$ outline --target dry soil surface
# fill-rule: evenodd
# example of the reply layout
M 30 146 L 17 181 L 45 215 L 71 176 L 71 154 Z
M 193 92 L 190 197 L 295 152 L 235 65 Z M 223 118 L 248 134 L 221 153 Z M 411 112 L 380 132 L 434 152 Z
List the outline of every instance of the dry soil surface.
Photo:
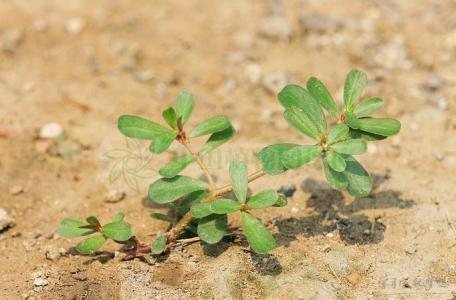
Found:
M 0 2 L 0 230 L 0 299 L 451 299 L 456 294 L 456 117 L 456 2 L 448 0 L 294 1 L 163 1 L 8 0 Z M 138 237 L 149 242 L 167 224 L 149 218 L 150 212 L 167 210 L 151 206 L 145 198 L 148 184 L 157 177 L 156 171 L 170 155 L 149 155 L 147 145 L 125 140 L 115 128 L 120 114 L 139 114 L 156 120 L 166 106 L 172 105 L 179 90 L 186 89 L 196 94 L 197 102 L 191 125 L 213 114 L 228 114 L 239 131 L 234 140 L 208 161 L 219 185 L 225 184 L 227 163 L 231 155 L 241 154 L 249 159 L 251 170 L 257 167 L 251 153 L 269 144 L 286 141 L 303 143 L 307 140 L 286 124 L 275 95 L 286 83 L 303 84 L 313 74 L 324 81 L 340 103 L 345 74 L 355 66 L 367 72 L 370 83 L 365 95 L 379 95 L 386 101 L 386 110 L 380 114 L 400 119 L 403 129 L 398 136 L 369 146 L 369 151 L 360 158 L 375 179 L 375 189 L 369 197 L 357 199 L 329 188 L 317 163 L 276 177 L 263 177 L 252 184 L 251 191 L 293 185 L 297 188 L 287 207 L 265 210 L 258 214 L 275 234 L 280 246 L 269 255 L 250 254 L 243 239 L 235 237 L 213 246 L 195 243 L 182 247 L 151 265 L 138 260 L 122 262 L 117 246 L 110 243 L 96 256 L 79 256 L 72 248 L 77 241 L 60 237 L 54 232 L 62 218 L 95 215 L 107 222 L 117 212 L 123 211 Z M 38 135 L 54 135 L 62 128 L 64 133 L 58 139 L 40 139 Z M 185 172 L 201 176 L 196 168 Z M 183 150 L 174 144 L 173 154 Z

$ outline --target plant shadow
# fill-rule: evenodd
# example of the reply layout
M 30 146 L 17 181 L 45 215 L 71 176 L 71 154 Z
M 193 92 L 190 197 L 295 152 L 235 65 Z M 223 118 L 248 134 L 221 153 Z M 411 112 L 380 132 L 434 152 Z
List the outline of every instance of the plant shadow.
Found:
M 272 276 L 279 275 L 283 270 L 282 266 L 276 256 L 275 256 L 271 254 L 257 254 L 253 252 L 250 253 L 250 254 L 254 268 L 255 268 L 256 272 L 262 275 L 268 275 Z
M 374 185 L 373 191 L 369 196 L 362 198 L 357 198 L 350 203 L 346 203 L 343 193 L 337 190 L 332 189 L 328 184 L 311 179 L 307 179 L 301 183 L 301 189 L 311 194 L 307 202 L 307 207 L 312 208 L 316 213 L 312 215 L 303 217 L 292 217 L 284 219 L 277 219 L 273 222 L 277 227 L 279 232 L 275 235 L 280 245 L 288 246 L 291 241 L 296 240 L 296 236 L 301 234 L 306 237 L 310 237 L 318 235 L 325 235 L 338 229 L 340 237 L 346 244 L 373 244 L 381 242 L 384 238 L 384 234 L 386 227 L 378 218 L 373 218 L 361 213 L 362 210 L 395 208 L 406 209 L 416 205 L 416 201 L 409 199 L 402 199 L 400 192 L 391 190 L 381 191 L 376 191 L 381 184 L 389 179 L 389 175 L 385 175 L 373 174 Z

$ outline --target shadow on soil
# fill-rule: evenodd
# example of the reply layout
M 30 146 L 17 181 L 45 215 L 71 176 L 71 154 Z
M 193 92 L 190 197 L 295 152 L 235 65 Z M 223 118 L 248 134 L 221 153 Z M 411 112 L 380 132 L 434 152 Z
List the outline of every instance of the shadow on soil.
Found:
M 358 212 L 362 210 L 373 209 L 397 208 L 404 209 L 412 207 L 417 203 L 414 200 L 402 199 L 400 192 L 390 190 L 377 192 L 376 189 L 390 177 L 387 175 L 374 175 L 374 188 L 372 193 L 368 197 L 362 198 L 358 198 L 347 204 L 344 200 L 343 193 L 333 189 L 325 183 L 310 179 L 306 179 L 301 185 L 302 190 L 311 194 L 310 198 L 307 201 L 307 207 L 315 209 L 316 214 L 304 217 L 294 217 L 276 220 L 274 223 L 280 232 L 275 237 L 281 245 L 288 246 L 291 241 L 296 240 L 296 236 L 301 234 L 307 237 L 318 235 L 323 235 L 338 229 L 341 239 L 348 244 L 369 244 L 378 243 L 383 240 L 386 226 L 376 218 L 371 218 Z

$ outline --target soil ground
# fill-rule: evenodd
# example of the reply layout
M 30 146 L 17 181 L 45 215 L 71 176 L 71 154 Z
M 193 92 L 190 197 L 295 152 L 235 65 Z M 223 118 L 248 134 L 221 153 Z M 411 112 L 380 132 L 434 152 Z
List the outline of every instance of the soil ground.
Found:
M 456 296 L 456 117 L 456 2 L 448 0 L 328 1 L 315 0 L 285 1 L 155 1 L 9 0 L 0 2 L 0 207 L 9 217 L 3 216 L 0 237 L 0 299 L 450 299 Z M 251 152 L 276 142 L 307 142 L 284 122 L 275 94 L 286 83 L 304 84 L 311 75 L 322 79 L 340 102 L 345 74 L 354 67 L 365 70 L 371 81 L 365 95 L 379 95 L 387 102 L 384 114 L 401 120 L 403 129 L 398 136 L 374 144 L 360 159 L 375 178 L 375 189 L 369 197 L 357 199 L 327 187 L 318 164 L 274 177 L 263 177 L 252 184 L 252 191 L 294 185 L 298 188 L 285 208 L 266 210 L 258 214 L 275 234 L 280 247 L 265 257 L 249 253 L 243 240 L 227 239 L 215 247 L 194 243 L 177 250 L 152 266 L 140 261 L 121 262 L 115 245 L 109 244 L 96 256 L 78 256 L 72 248 L 77 241 L 59 237 L 55 231 L 62 218 L 96 215 L 105 222 L 122 210 L 140 238 L 148 241 L 167 225 L 149 218 L 150 212 L 165 209 L 152 207 L 144 199 L 148 183 L 156 178 L 156 171 L 168 157 L 145 154 L 146 145 L 124 140 L 115 127 L 120 114 L 139 114 L 157 120 L 163 108 L 172 104 L 179 90 L 188 88 L 198 98 L 192 124 L 214 114 L 228 114 L 239 131 L 234 141 L 208 160 L 220 186 L 226 183 L 226 162 L 231 154 L 247 154 L 252 171 L 256 166 Z M 57 140 L 36 139 L 39 130 L 52 121 L 60 124 L 65 134 Z M 110 192 L 125 192 L 127 196 L 115 203 L 106 203 Z M 115 163 L 127 157 L 124 169 Z M 200 176 L 195 168 L 186 173 Z M 183 151 L 176 146 L 173 153 Z

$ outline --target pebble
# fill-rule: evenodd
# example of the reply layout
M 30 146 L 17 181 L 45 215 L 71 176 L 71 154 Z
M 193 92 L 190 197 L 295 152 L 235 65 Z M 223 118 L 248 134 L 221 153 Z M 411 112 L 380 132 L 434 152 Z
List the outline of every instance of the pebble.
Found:
M 326 237 L 330 238 L 334 237 L 334 235 L 331 231 L 330 233 L 328 233 L 327 232 Z
M 318 14 L 309 14 L 311 15 L 306 15 L 301 17 L 299 20 L 299 25 L 300 23 L 301 29 L 305 32 L 311 32 L 322 33 L 327 31 L 332 28 L 334 24 L 333 20 L 326 16 Z
M 76 35 L 82 32 L 85 26 L 85 22 L 84 19 L 80 18 L 70 18 L 72 19 L 68 19 L 65 23 L 65 28 L 66 32 L 72 35 Z
M 443 111 L 447 110 L 448 106 L 448 100 L 444 97 L 440 95 L 433 95 L 429 100 L 432 105 Z
M 260 82 L 262 75 L 262 70 L 260 65 L 255 63 L 249 63 L 245 68 L 245 76 L 250 84 L 257 84 Z
M 291 209 L 291 213 L 295 213 L 299 212 L 299 209 L 295 207 L 292 207 Z
M 48 280 L 40 277 L 39 277 L 35 279 L 34 280 L 34 286 L 37 287 L 42 287 L 47 285 L 48 284 Z
M 16 29 L 11 29 L 6 31 L 2 34 L 1 41 L 1 47 L 4 52 L 13 53 L 14 53 L 24 40 L 24 35 L 23 31 Z
M 45 125 L 41 128 L 39 133 L 39 137 L 43 139 L 53 139 L 58 137 L 63 133 L 63 129 L 61 125 L 57 123 L 53 122 L 54 123 L 49 123 Z
M 296 191 L 296 185 L 292 184 L 294 185 L 282 186 L 278 191 L 278 193 L 282 193 L 284 195 L 288 198 L 293 196 L 293 195 Z
M 14 186 L 12 186 L 9 191 L 11 195 L 15 196 L 20 194 L 24 192 L 24 190 L 22 186 L 16 185 Z
M 79 273 L 72 273 L 71 276 L 72 278 L 77 280 L 80 281 L 85 281 L 87 280 L 87 276 L 85 274 L 81 273 L 77 272 Z
M 151 70 L 139 70 L 141 71 L 134 72 L 134 79 L 139 82 L 147 82 L 157 77 L 155 75 Z
M 280 72 L 276 72 L 266 75 L 263 80 L 263 87 L 269 92 L 275 95 L 276 94 L 287 84 L 288 78 L 287 74 L 284 72 L 278 71 Z
M 104 202 L 111 203 L 116 203 L 122 201 L 126 196 L 126 192 L 120 190 L 112 189 L 107 192 L 104 197 Z
M 66 249 L 62 248 L 58 248 L 54 246 L 50 245 L 51 246 L 47 246 L 45 250 L 45 256 L 47 259 L 55 262 L 56 261 L 63 255 L 66 253 Z
M 261 25 L 259 32 L 261 36 L 271 39 L 276 40 L 289 40 L 292 35 L 292 28 L 290 24 L 286 18 L 277 16 L 266 18 Z
M 4 231 L 15 226 L 15 222 L 13 218 L 11 218 L 7 212 L 2 208 L 0 208 L 0 232 Z

